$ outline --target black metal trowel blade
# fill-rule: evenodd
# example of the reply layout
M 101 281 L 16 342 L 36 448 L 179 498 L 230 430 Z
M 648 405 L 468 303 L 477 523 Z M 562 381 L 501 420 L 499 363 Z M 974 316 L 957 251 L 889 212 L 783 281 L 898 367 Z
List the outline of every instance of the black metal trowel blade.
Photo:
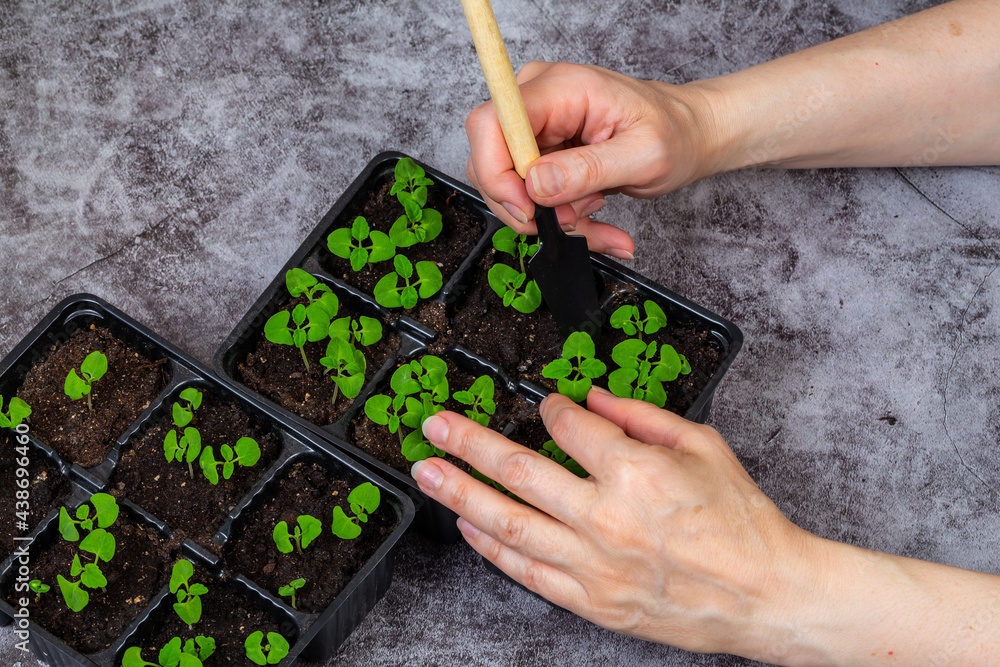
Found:
M 590 334 L 596 345 L 599 341 L 602 320 L 594 275 L 586 238 L 582 236 L 569 236 L 560 229 L 554 209 L 536 205 L 535 218 L 538 231 L 539 248 L 528 264 L 533 278 L 538 285 L 543 298 L 553 315 L 564 337 L 575 331 L 582 331 Z

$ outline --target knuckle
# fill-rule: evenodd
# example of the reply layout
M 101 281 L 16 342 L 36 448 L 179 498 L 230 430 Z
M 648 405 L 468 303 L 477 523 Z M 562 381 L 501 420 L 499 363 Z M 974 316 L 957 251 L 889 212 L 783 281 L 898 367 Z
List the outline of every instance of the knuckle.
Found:
M 488 117 L 489 113 L 489 107 L 488 103 L 483 103 L 474 108 L 468 115 L 466 119 L 465 126 L 467 134 L 472 135 L 475 130 L 483 124 Z
M 516 550 L 523 545 L 526 540 L 529 529 L 529 524 L 528 517 L 524 512 L 516 510 L 505 513 L 498 517 L 496 527 L 497 533 L 496 537 L 503 544 Z
M 529 483 L 533 476 L 532 464 L 534 459 L 528 451 L 515 451 L 505 456 L 499 464 L 499 482 L 515 493 Z
M 540 564 L 534 561 L 528 561 L 523 567 L 521 574 L 521 583 L 528 589 L 536 592 L 542 590 L 545 580 L 545 570 Z
M 459 482 L 452 487 L 449 500 L 449 507 L 459 515 L 463 514 L 469 503 L 469 487 L 466 483 Z
M 485 533 L 481 533 L 480 536 L 481 541 L 479 551 L 486 559 L 494 563 L 498 561 L 502 554 L 504 548 L 503 544 Z
M 534 78 L 548 66 L 548 63 L 541 61 L 528 61 L 518 72 L 516 78 L 518 83 Z
M 471 428 L 464 424 L 461 425 L 452 423 L 449 435 L 454 448 L 454 455 L 467 461 L 469 456 L 478 448 L 481 442 L 481 435 L 479 429 Z
M 596 153 L 591 150 L 581 150 L 573 152 L 573 158 L 571 163 L 574 180 L 578 183 L 603 183 L 604 167 Z

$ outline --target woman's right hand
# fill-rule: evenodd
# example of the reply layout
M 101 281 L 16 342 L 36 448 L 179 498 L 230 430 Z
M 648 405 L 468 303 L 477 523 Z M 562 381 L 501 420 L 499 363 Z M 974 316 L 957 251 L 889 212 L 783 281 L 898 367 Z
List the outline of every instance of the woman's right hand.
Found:
M 606 194 L 620 193 L 642 198 L 655 197 L 717 172 L 715 161 L 716 131 L 704 89 L 636 79 L 598 67 L 560 63 L 531 62 L 516 76 L 542 157 L 532 163 L 523 182 L 515 172 L 492 101 L 473 109 L 465 124 L 472 152 L 466 173 L 498 218 L 521 233 L 534 234 L 534 202 L 556 208 L 562 227 L 587 236 L 591 250 L 630 260 L 635 246 L 626 232 L 588 218 L 604 205 Z

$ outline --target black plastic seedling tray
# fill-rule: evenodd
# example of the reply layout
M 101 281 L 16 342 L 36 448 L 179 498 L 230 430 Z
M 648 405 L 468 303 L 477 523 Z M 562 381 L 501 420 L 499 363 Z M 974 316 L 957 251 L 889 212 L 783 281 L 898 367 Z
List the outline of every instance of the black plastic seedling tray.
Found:
M 140 437 L 158 417 L 169 412 L 171 403 L 182 388 L 194 385 L 240 408 L 253 422 L 278 438 L 280 450 L 276 458 L 226 516 L 208 544 L 200 544 L 186 537 L 181 544 L 181 554 L 229 586 L 236 586 L 249 604 L 266 612 L 289 640 L 292 649 L 280 665 L 293 665 L 299 660 L 324 660 L 330 657 L 387 590 L 393 574 L 395 545 L 414 519 L 415 509 L 411 499 L 355 460 L 329 445 L 319 446 L 313 434 L 271 407 L 254 402 L 231 388 L 200 362 L 99 298 L 88 294 L 77 294 L 59 303 L 14 349 L 0 365 L 0 392 L 5 396 L 15 395 L 32 365 L 44 357 L 55 343 L 66 340 L 74 331 L 94 324 L 108 328 L 118 339 L 156 360 L 164 359 L 170 378 L 157 398 L 116 439 L 105 461 L 90 468 L 63 464 L 45 444 L 33 439 L 34 450 L 57 461 L 62 472 L 69 477 L 73 491 L 66 505 L 71 508 L 85 501 L 94 492 L 108 490 L 120 458 L 134 438 Z M 396 525 L 359 572 L 324 611 L 314 614 L 301 614 L 238 572 L 231 572 L 217 555 L 238 528 L 244 512 L 267 497 L 272 481 L 294 462 L 305 459 L 316 460 L 354 485 L 368 480 L 381 489 L 382 503 L 393 515 Z M 108 649 L 84 656 L 44 628 L 32 623 L 26 628 L 27 640 L 34 653 L 52 667 L 118 667 L 125 649 L 149 632 L 173 600 L 164 586 Z M 156 508 L 141 508 L 126 498 L 118 499 L 125 512 L 167 538 L 174 536 L 174 528 L 156 517 Z M 57 538 L 57 513 L 54 509 L 24 541 L 30 554 L 36 553 Z M 7 556 L 0 571 L 0 590 L 6 591 L 18 574 L 19 560 Z M 0 597 L 0 619 L 20 621 L 21 609 L 13 607 L 5 595 Z M 57 587 L 49 594 L 59 596 Z
M 378 155 L 370 162 L 299 247 L 219 348 L 213 358 L 213 367 L 228 381 L 285 416 L 291 423 L 318 436 L 329 446 L 328 451 L 345 450 L 406 490 L 418 506 L 416 525 L 433 538 L 443 542 L 455 542 L 460 536 L 455 523 L 455 514 L 422 494 L 411 478 L 357 448 L 351 440 L 351 423 L 368 397 L 378 392 L 399 359 L 412 358 L 434 342 L 441 333 L 407 316 L 385 310 L 368 293 L 323 269 L 323 258 L 330 255 L 324 242 L 331 230 L 348 225 L 359 212 L 368 193 L 391 181 L 396 162 L 406 156 L 397 152 L 386 152 Z M 285 288 L 285 274 L 291 268 L 300 268 L 310 273 L 340 295 L 363 304 L 397 332 L 402 342 L 396 358 L 389 359 L 372 377 L 344 415 L 332 423 L 312 423 L 284 409 L 244 384 L 236 370 L 262 337 L 265 321 L 291 299 Z M 683 416 L 702 423 L 707 418 L 716 389 L 742 345 L 743 335 L 734 324 L 603 256 L 591 254 L 599 288 L 610 283 L 623 283 L 643 297 L 656 301 L 665 311 L 668 321 L 687 324 L 694 323 L 708 332 L 718 353 L 718 364 L 703 390 Z M 490 247 L 492 234 L 502 226 L 473 188 L 421 163 L 430 178 L 458 199 L 458 206 L 481 217 L 483 232 L 456 271 L 446 278 L 442 290 L 434 299 L 444 305 L 457 302 L 468 288 L 466 275 Z M 508 386 L 524 385 L 524 379 L 511 372 L 498 371 L 493 359 L 458 350 L 486 368 L 495 370 Z M 595 314 L 595 327 L 604 326 L 611 313 L 611 296 L 605 294 L 601 313 Z

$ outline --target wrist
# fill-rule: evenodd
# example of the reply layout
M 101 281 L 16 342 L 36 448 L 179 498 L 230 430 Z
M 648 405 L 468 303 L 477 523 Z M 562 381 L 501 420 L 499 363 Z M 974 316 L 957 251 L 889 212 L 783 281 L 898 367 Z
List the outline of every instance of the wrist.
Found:
M 827 619 L 822 615 L 835 608 L 827 594 L 836 579 L 830 573 L 842 571 L 841 559 L 846 555 L 837 547 L 844 546 L 813 535 L 789 522 L 785 527 L 781 550 L 774 553 L 771 565 L 762 575 L 757 587 L 756 604 L 747 606 L 743 615 L 744 633 L 735 633 L 742 638 L 731 652 L 763 662 L 779 665 L 821 665 L 834 664 L 823 636 L 815 629 L 825 626 Z
M 746 117 L 750 107 L 737 102 L 736 97 L 721 78 L 691 82 L 675 88 L 677 96 L 684 101 L 692 120 L 693 155 L 697 156 L 692 182 L 748 166 L 747 156 L 752 139 L 750 130 L 753 126 Z

